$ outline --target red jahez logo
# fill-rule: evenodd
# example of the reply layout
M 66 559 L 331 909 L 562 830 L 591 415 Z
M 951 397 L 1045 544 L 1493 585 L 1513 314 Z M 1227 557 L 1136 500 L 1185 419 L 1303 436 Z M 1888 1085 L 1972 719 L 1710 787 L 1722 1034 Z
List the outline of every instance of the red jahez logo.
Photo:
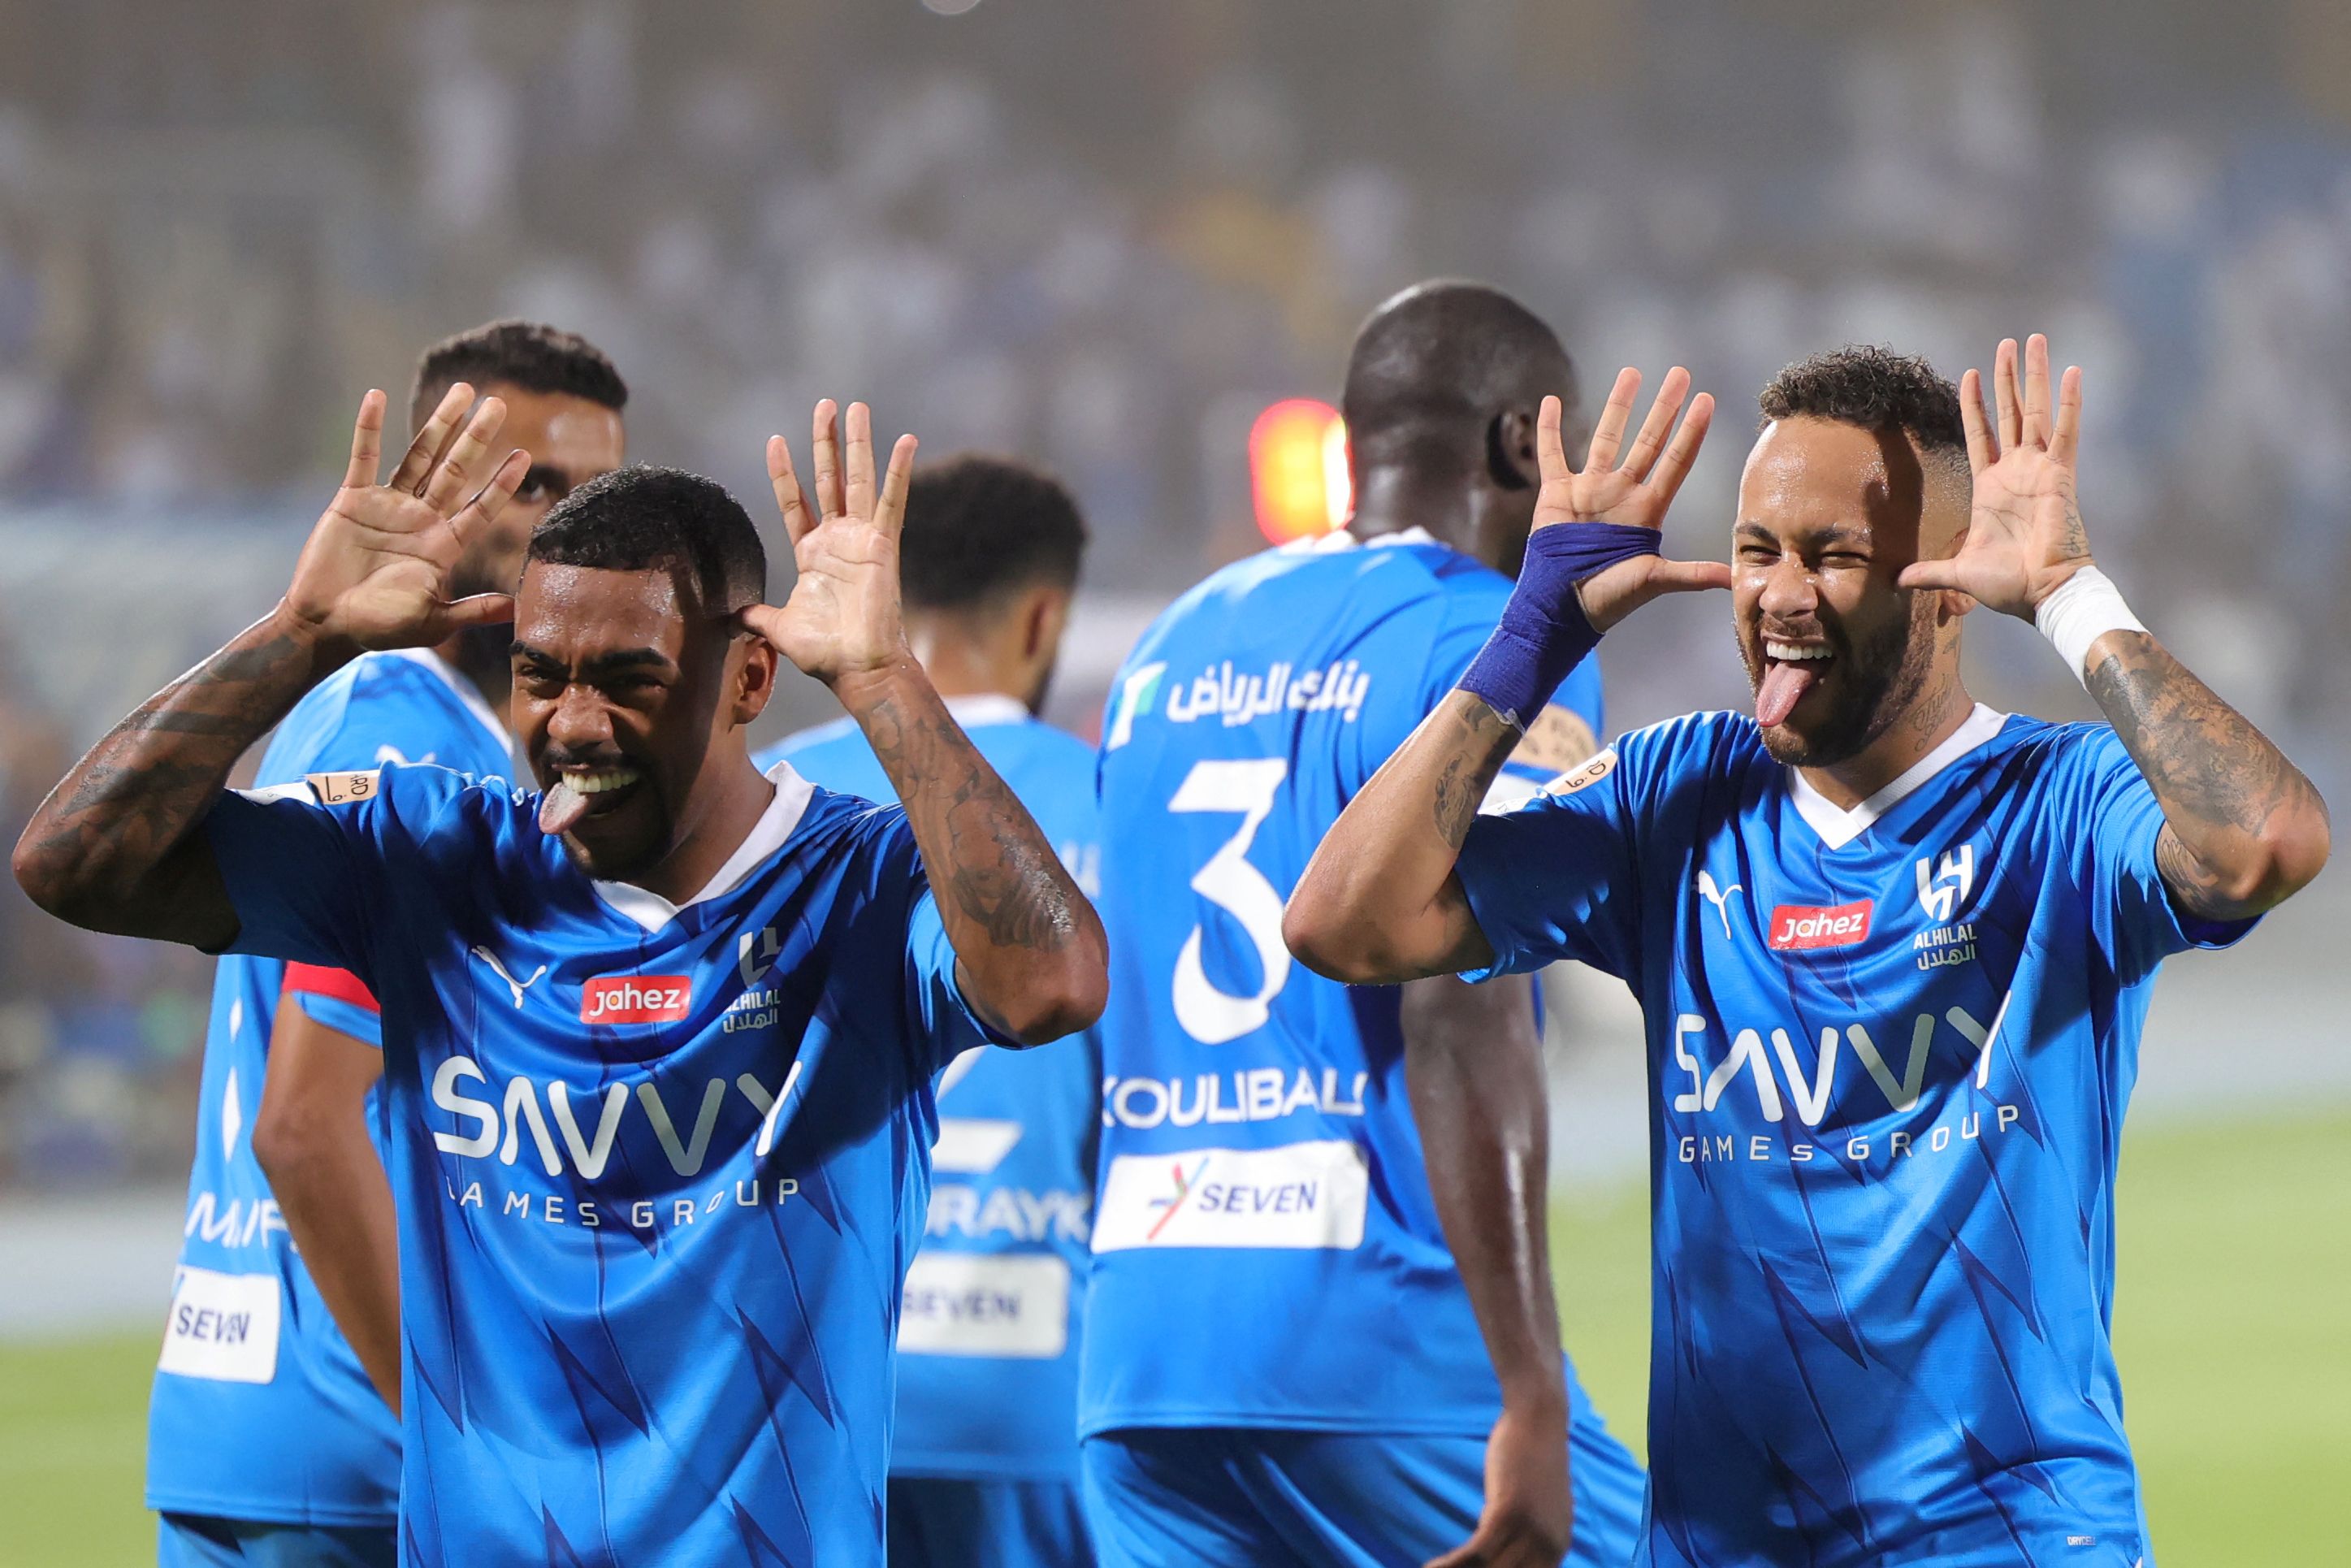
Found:
M 692 993 L 688 976 L 624 976 L 590 978 L 583 988 L 580 1015 L 583 1022 L 605 1024 L 633 1024 L 680 1021 L 688 1016 Z
M 1782 905 L 1774 907 L 1767 945 L 1774 950 L 1802 950 L 1854 945 L 1865 941 L 1868 936 L 1873 902 L 1866 899 L 1851 904 L 1828 907 Z

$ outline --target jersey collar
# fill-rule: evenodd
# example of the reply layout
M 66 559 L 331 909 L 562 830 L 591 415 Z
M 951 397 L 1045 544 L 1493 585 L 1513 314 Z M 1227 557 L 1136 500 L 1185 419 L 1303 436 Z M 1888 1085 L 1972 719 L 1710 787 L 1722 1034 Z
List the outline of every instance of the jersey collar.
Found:
M 514 747 L 510 732 L 484 698 L 478 687 L 453 664 L 431 648 L 407 648 L 383 651 L 386 656 L 402 659 L 427 670 L 444 685 L 493 740 L 497 749 L 510 757 Z
M 1280 547 L 1284 552 L 1302 554 L 1335 553 L 1361 548 L 1374 549 L 1410 545 L 1440 544 L 1425 528 L 1414 526 L 1401 530 L 1379 535 L 1364 540 L 1343 528 L 1299 539 Z
M 943 697 L 943 703 L 958 725 L 967 730 L 971 728 L 1028 722 L 1033 716 L 1027 706 L 1015 697 L 1001 693 L 981 693 Z
M 1999 734 L 2008 716 L 1979 702 L 1952 735 L 1907 771 L 1848 810 L 1834 804 L 1792 767 L 1785 769 L 1789 790 L 1798 813 L 1831 850 L 1843 848 L 1867 831 L 1881 817 L 1960 758 L 1984 745 Z
M 680 905 L 632 883 L 595 881 L 592 888 L 608 906 L 651 932 L 657 932 L 688 906 L 726 895 L 780 849 L 795 830 L 812 798 L 813 787 L 786 762 L 778 761 L 765 775 L 778 787 L 773 800 L 737 850 L 703 889 Z

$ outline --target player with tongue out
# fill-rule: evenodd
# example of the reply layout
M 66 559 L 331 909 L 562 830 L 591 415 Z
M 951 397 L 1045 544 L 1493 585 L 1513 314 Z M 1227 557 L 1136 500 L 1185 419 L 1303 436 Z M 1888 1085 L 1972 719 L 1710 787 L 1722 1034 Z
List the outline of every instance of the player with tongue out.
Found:
M 1547 405 L 1535 531 L 1503 622 L 1454 692 L 1349 803 L 1290 895 L 1283 936 L 1309 967 L 1357 985 L 1458 971 L 1473 981 L 1573 957 L 1624 978 L 1643 1004 L 1648 1058 L 1654 1260 L 1647 1531 L 1635 1560 L 1660 1568 L 1729 1563 L 2134 1565 L 2149 1551 L 2110 1338 L 2117 1147 L 2154 975 L 2170 953 L 2230 945 L 2319 872 L 2331 847 L 2325 805 L 2293 763 L 2150 636 L 2093 562 L 2075 490 L 2080 375 L 2053 378 L 2040 338 L 1999 348 L 1990 419 L 1973 371 L 1955 388 L 1923 361 L 1869 348 L 1817 355 L 1774 378 L 1740 485 L 1730 565 L 1663 559 L 1657 530 L 1711 414 L 1676 370 L 1628 445 L 1637 374 L 1620 376 L 1582 470 L 1571 470 Z M 1551 689 L 1616 621 L 1663 591 L 1729 586 L 1756 713 L 1692 715 L 1631 734 L 1514 811 L 1480 816 L 1477 802 Z M 1959 679 L 1959 624 L 1978 606 L 2032 620 L 2109 722 L 2054 725 L 1975 704 Z

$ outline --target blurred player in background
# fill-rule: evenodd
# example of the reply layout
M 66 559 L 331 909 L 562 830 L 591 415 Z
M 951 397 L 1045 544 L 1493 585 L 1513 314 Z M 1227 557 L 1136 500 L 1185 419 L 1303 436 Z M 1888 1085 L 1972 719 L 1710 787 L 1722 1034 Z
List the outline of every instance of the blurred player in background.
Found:
M 1669 444 L 1688 378 L 1672 371 L 1631 446 L 1622 446 L 1640 378 L 1623 373 L 1576 473 L 1547 409 L 1539 525 L 1502 634 L 1391 765 L 1347 808 L 1291 901 L 1288 936 L 1317 970 L 1359 981 L 1513 973 L 1572 956 L 1625 978 L 1645 1004 L 1653 1092 L 1652 1507 L 1644 1563 L 2011 1563 L 2131 1568 L 2149 1552 L 2110 1340 L 2117 1143 L 2154 974 L 2168 954 L 2230 944 L 2318 873 L 2330 851 L 2326 809 L 2298 769 L 2144 631 L 2093 562 L 2075 494 L 2079 371 L 2052 386 L 2045 340 L 1999 348 L 1992 426 L 1973 371 L 1956 390 L 1920 361 L 1855 348 L 1792 366 L 1770 385 L 1740 488 L 1731 565 L 1664 561 L 1655 534 L 1703 435 L 1711 403 L 1701 397 Z M 1519 744 L 1510 718 L 1621 618 L 1660 591 L 1729 586 L 1757 711 L 1690 716 L 1634 734 L 1513 813 L 1476 819 L 1458 800 Z M 1970 699 L 1960 677 L 1960 619 L 1978 605 L 2034 621 L 2111 723 L 2059 725 L 1993 712 Z
M 392 1198 L 370 1112 L 383 1061 L 375 1000 L 349 973 L 231 955 L 218 964 L 206 1049 L 188 1216 L 151 1416 L 146 1501 L 162 1513 L 162 1563 L 392 1563 L 398 1497 L 399 1276 Z M 503 400 L 506 435 L 533 455 L 520 488 L 496 521 L 472 538 L 455 573 L 460 592 L 508 591 L 517 578 L 530 528 L 573 487 L 622 462 L 625 386 L 607 357 L 580 338 L 545 326 L 505 320 L 456 335 L 426 351 L 416 371 L 410 412 L 412 435 L 434 424 L 453 435 L 477 395 Z M 511 773 L 506 626 L 456 634 L 437 646 L 364 654 L 317 686 L 286 716 L 262 761 L 257 785 L 293 784 L 310 774 L 365 771 L 390 762 L 426 762 L 486 778 Z
M 1084 1568 L 1092 1562 L 1081 1506 L 1076 1402 L 1100 1092 L 1100 1040 L 1092 1032 L 1040 1052 L 969 1051 L 948 1063 L 935 1092 L 941 1110 L 926 1237 L 905 1281 L 889 1488 L 888 1560 L 898 1568 Z M 1037 719 L 1052 673 L 1085 549 L 1086 529 L 1072 498 L 1054 479 L 1009 459 L 967 455 L 919 469 L 910 482 L 900 560 L 908 643 L 958 724 L 1029 810 L 1084 892 L 1094 893 L 1099 853 L 1091 746 Z M 854 719 L 846 717 L 792 737 L 757 760 L 768 769 L 780 761 L 820 787 L 887 802 L 895 794 Z
M 278 606 L 109 734 L 51 796 L 16 848 L 15 873 L 45 909 L 93 928 L 352 969 L 382 1002 L 386 1124 L 401 1240 L 402 1384 L 401 1562 L 410 1564 L 775 1562 L 800 1568 L 880 1560 L 898 1295 L 921 1230 L 937 1071 L 968 1046 L 1041 1043 L 1093 1023 L 1106 988 L 1101 925 L 1034 821 L 961 733 L 905 647 L 895 545 L 914 443 L 904 438 L 878 482 L 866 409 L 819 404 L 813 514 L 777 437 L 768 456 L 799 570 L 787 605 L 764 604 L 765 557 L 750 518 L 718 485 L 669 469 L 625 469 L 583 485 L 533 532 L 516 595 L 460 596 L 459 560 L 524 476 L 525 454 L 492 460 L 501 405 L 487 399 L 437 465 L 438 420 L 379 485 L 381 400 L 364 402 L 343 486 L 311 534 Z M 542 794 L 422 765 L 335 774 L 246 794 L 223 788 L 237 756 L 360 647 L 423 646 L 512 617 L 516 728 Z M 773 692 L 779 653 L 830 686 L 863 727 L 905 807 L 883 810 L 752 768 L 746 734 Z
M 1280 933 L 1283 895 L 1344 803 L 1447 692 L 1500 615 L 1534 514 L 1536 411 L 1544 393 L 1573 387 L 1573 368 L 1552 330 L 1511 298 L 1476 285 L 1434 282 L 1374 311 L 1355 341 L 1343 390 L 1356 506 L 1347 530 L 1262 553 L 1221 570 L 1179 600 L 1143 637 L 1113 685 L 1101 757 L 1102 894 L 1115 976 L 1104 1033 L 1103 1157 L 1081 1402 L 1089 1503 L 1102 1560 L 1122 1564 L 1556 1563 L 1626 1562 L 1639 1515 L 1640 1470 L 1592 1410 L 1562 1355 L 1546 1243 L 1547 1103 L 1531 984 L 1475 988 L 1444 977 L 1400 992 L 1352 990 L 1293 967 Z M 1519 795 L 1589 754 L 1602 720 L 1598 672 L 1588 664 L 1520 739 L 1509 769 Z

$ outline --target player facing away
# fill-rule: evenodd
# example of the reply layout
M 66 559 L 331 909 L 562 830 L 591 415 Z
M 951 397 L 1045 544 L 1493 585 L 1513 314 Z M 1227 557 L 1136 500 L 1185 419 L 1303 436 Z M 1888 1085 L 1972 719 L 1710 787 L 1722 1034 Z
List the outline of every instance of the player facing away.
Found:
M 400 1213 L 402 1348 L 402 1563 L 858 1563 L 881 1559 L 894 1319 L 927 1194 L 934 1071 L 967 1046 L 1046 1041 L 1092 1023 L 1106 987 L 1099 922 L 1031 819 L 961 734 L 904 646 L 895 547 L 914 443 L 903 438 L 878 485 L 866 410 L 818 405 L 814 511 L 805 506 L 780 436 L 768 455 L 799 574 L 783 608 L 763 605 L 765 562 L 749 517 L 715 484 L 669 470 L 622 470 L 582 486 L 534 531 L 516 595 L 455 596 L 454 567 L 524 476 L 526 455 L 491 456 L 502 404 L 487 399 L 439 461 L 423 441 L 379 484 L 380 393 L 364 401 L 345 484 L 313 531 L 278 606 L 101 740 L 37 814 L 14 857 L 18 879 L 45 908 L 89 927 L 350 969 L 381 1002 L 390 1174 Z M 422 646 L 512 617 L 515 727 L 542 794 L 422 765 L 313 776 L 301 785 L 240 794 L 221 788 L 235 757 L 359 650 Z M 864 727 L 905 807 L 883 809 L 753 769 L 744 730 L 771 695 L 779 653 L 831 686 Z
M 197 1150 L 172 1306 L 151 1408 L 146 1501 L 161 1513 L 159 1557 L 166 1568 L 183 1563 L 392 1564 L 400 1472 L 398 1270 L 392 1193 L 371 1113 L 382 1063 L 374 998 L 348 973 L 231 954 L 217 965 L 200 1097 Z M 501 320 L 446 339 L 422 356 L 411 401 L 411 434 L 437 447 L 455 435 L 478 391 L 505 403 L 504 436 L 535 455 L 514 499 L 472 538 L 453 576 L 461 593 L 512 587 L 533 525 L 573 487 L 622 462 L 624 384 L 605 355 L 578 336 L 535 324 Z M 510 775 L 505 627 L 464 632 L 438 645 L 362 654 L 310 691 L 277 727 L 255 780 L 260 787 L 298 783 L 308 774 L 370 771 L 387 762 L 427 762 L 485 779 Z
M 1343 813 L 1290 902 L 1286 935 L 1317 970 L 1367 983 L 1450 971 L 1498 976 L 1570 956 L 1623 977 L 1644 1003 L 1650 1064 L 1654 1244 L 1650 1517 L 1641 1563 L 2133 1565 L 2149 1552 L 2110 1339 L 2116 1147 L 2153 976 L 2169 953 L 2229 944 L 2319 872 L 2330 847 L 2325 807 L 2301 772 L 2144 631 L 2093 562 L 2075 494 L 2079 371 L 2052 387 L 2045 340 L 2000 346 L 1989 423 L 1974 371 L 1956 391 L 1920 361 L 1853 348 L 1790 367 L 1762 394 L 1763 427 L 1742 474 L 1730 566 L 1661 559 L 1656 533 L 1711 414 L 1701 396 L 1668 442 L 1689 381 L 1673 371 L 1631 445 L 1624 442 L 1639 376 L 1623 373 L 1576 473 L 1547 410 L 1539 525 L 1504 627 L 1458 690 Z M 1757 712 L 1695 715 L 1633 734 L 1510 814 L 1472 819 L 1459 780 L 1490 776 L 1516 744 L 1516 714 L 1624 616 L 1660 591 L 1729 586 Z M 2111 723 L 2055 724 L 1993 712 L 1970 698 L 1959 672 L 1960 619 L 1977 605 L 2035 621 Z
M 1260 553 L 1216 573 L 1176 601 L 1140 640 L 1113 685 L 1102 750 L 1102 894 L 1115 975 L 1105 1024 L 1102 1166 L 1081 1402 L 1089 1500 L 1098 1551 L 1108 1563 L 1275 1565 L 1547 1563 L 1621 1563 L 1629 1556 L 1640 1503 L 1639 1469 L 1595 1416 L 1562 1356 L 1544 1229 L 1548 1126 L 1531 982 L 1473 988 L 1446 977 L 1399 991 L 1349 989 L 1293 966 L 1280 934 L 1283 895 L 1346 800 L 1447 694 L 1500 615 L 1533 514 L 1538 401 L 1573 374 L 1557 338 L 1519 303 L 1481 286 L 1439 282 L 1408 290 L 1374 311 L 1353 345 L 1343 393 L 1357 506 L 1347 531 Z M 1589 754 L 1601 720 L 1598 671 L 1587 664 L 1506 762 L 1520 791 Z
M 888 1559 L 894 1568 L 1084 1568 L 1092 1562 L 1081 1505 L 1076 1403 L 1100 1092 L 1101 1046 L 1092 1032 L 1040 1052 L 970 1051 L 950 1062 L 935 1090 L 940 1113 L 926 1233 L 907 1275 L 898 1333 L 897 1395 L 888 1490 Z M 1070 494 L 1054 479 L 1009 459 L 969 455 L 923 466 L 910 481 L 899 562 L 908 643 L 972 743 L 1029 809 L 1083 892 L 1092 893 L 1099 855 L 1092 747 L 1037 718 L 1057 656 L 1087 537 Z M 853 719 L 842 718 L 792 737 L 758 760 L 781 761 L 822 788 L 888 801 L 893 787 Z

